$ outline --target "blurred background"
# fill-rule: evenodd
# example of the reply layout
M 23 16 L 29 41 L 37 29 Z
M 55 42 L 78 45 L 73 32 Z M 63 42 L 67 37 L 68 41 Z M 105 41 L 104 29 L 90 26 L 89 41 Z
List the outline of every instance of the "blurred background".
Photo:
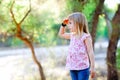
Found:
M 12 5 L 14 0 L 0 0 L 0 80 L 41 80 L 41 77 L 39 73 L 39 69 L 33 57 L 33 53 L 36 57 L 35 58 L 37 59 L 42 66 L 46 80 L 70 80 L 70 78 L 69 71 L 65 69 L 65 63 L 69 41 L 69 40 L 62 39 L 58 36 L 58 32 L 62 21 L 65 18 L 71 13 L 76 12 L 80 12 L 84 13 L 88 21 L 89 28 L 93 41 L 94 50 L 95 58 L 95 64 L 96 76 L 93 80 L 120 80 L 120 39 L 119 41 L 120 33 L 120 0 L 30 0 L 15 0 L 15 2 L 13 6 Z M 18 30 L 18 26 L 19 25 L 20 25 L 20 37 L 16 36 L 19 32 Z M 25 15 L 26 16 L 23 22 L 20 24 L 19 23 L 23 19 Z M 28 15 L 26 15 L 26 14 L 29 10 L 30 8 L 30 11 Z M 33 45 L 33 47 L 27 44 L 27 43 Z M 10 11 L 13 11 L 13 15 L 12 15 Z M 35 52 L 31 52 L 31 50 L 34 50 Z M 18 25 L 15 23 L 15 21 L 19 24 Z M 27 42 L 25 42 L 25 39 L 26 39 Z M 14 14 L 14 18 L 13 20 L 13 16 Z

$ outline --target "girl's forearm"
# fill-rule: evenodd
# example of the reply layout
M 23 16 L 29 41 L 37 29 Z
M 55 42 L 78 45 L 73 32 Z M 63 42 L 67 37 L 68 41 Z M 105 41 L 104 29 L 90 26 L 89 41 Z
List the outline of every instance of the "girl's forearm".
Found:
M 90 56 L 90 66 L 93 70 L 95 68 L 95 64 L 94 55 L 93 53 L 90 53 L 89 58 Z
M 61 38 L 62 36 L 65 32 L 65 27 L 63 27 L 61 26 L 58 34 Z

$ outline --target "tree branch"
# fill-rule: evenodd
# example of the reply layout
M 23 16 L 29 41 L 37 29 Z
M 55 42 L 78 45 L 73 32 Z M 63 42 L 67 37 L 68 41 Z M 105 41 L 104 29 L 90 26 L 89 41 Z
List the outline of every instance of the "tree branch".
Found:
M 12 18 L 16 25 L 18 24 L 16 20 L 13 12 L 12 9 L 15 2 L 15 0 L 14 0 L 10 8 L 10 12 L 12 16 Z
M 16 20 L 17 19 L 15 19 L 13 11 L 12 12 L 13 5 L 15 2 L 15 0 L 14 0 L 10 9 L 11 14 L 14 22 L 15 22 L 16 26 L 16 30 L 17 28 L 15 35 L 15 37 L 19 38 L 21 40 L 31 49 L 32 55 L 34 61 L 37 65 L 39 69 L 40 77 L 41 75 L 41 80 L 46 80 L 43 70 L 43 69 L 39 61 L 38 61 L 36 56 L 35 55 L 34 47 L 33 47 L 32 43 L 28 38 L 23 36 L 22 33 L 23 32 L 21 28 L 21 24 L 28 15 L 30 13 L 31 9 L 31 0 L 29 0 L 29 4 L 30 2 L 29 7 L 30 8 L 23 18 L 18 24 Z
M 28 15 L 30 13 L 31 9 L 31 0 L 29 0 L 29 4 L 30 2 L 29 7 L 30 9 L 28 11 L 20 22 L 19 24 L 21 24 Z

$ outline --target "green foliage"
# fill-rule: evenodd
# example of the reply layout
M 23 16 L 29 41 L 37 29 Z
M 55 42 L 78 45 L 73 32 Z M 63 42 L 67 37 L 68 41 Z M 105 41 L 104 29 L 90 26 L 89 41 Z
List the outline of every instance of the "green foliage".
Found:
M 30 2 L 34 3 L 32 5 L 32 10 L 25 20 L 24 21 L 21 26 L 24 34 L 24 36 L 30 37 L 30 38 L 34 43 L 39 44 L 42 46 L 50 46 L 64 44 L 66 44 L 70 41 L 64 40 L 58 37 L 58 33 L 62 20 L 68 16 L 68 14 L 69 14 L 73 12 L 79 11 L 84 13 L 87 19 L 89 24 L 89 28 L 91 29 L 91 23 L 94 12 L 95 9 L 98 2 L 99 1 L 93 0 L 56 0 L 45 0 L 47 1 L 41 0 L 42 1 L 37 0 L 33 0 Z M 9 34 L 13 34 L 16 32 L 12 32 L 12 29 L 15 29 L 16 26 L 12 20 L 9 9 L 11 5 L 13 0 L 1 0 L 0 3 L 0 32 L 8 32 Z M 22 19 L 29 8 L 29 0 L 16 0 L 16 1 L 13 7 L 13 11 L 15 15 L 15 17 L 18 23 L 21 19 Z M 104 16 L 101 16 L 99 22 L 98 26 L 97 37 L 95 38 L 107 37 L 107 28 L 105 23 Z M 9 45 L 18 46 L 22 44 L 20 40 L 15 39 L 13 37 L 7 38 L 11 40 L 10 41 L 6 40 Z M 104 11 L 107 12 L 108 17 L 111 19 L 114 14 L 115 10 L 108 9 L 108 8 L 106 5 Z
M 17 38 L 12 38 L 11 41 L 11 45 L 14 46 L 18 46 L 19 44 L 19 47 L 23 45 L 23 42 Z
M 118 48 L 117 51 L 117 60 L 116 58 L 117 63 L 117 67 L 120 71 L 120 48 Z
M 66 2 L 67 6 L 67 10 L 68 10 L 72 12 L 81 11 L 82 9 L 83 8 L 81 3 L 77 0 L 67 0 Z
M 83 8 L 82 12 L 84 13 L 86 17 L 88 22 L 89 29 L 91 32 L 91 26 L 92 28 L 91 24 L 93 23 L 91 23 L 94 12 L 97 4 L 96 0 L 89 0 L 88 3 L 87 2 Z
M 108 29 L 106 25 L 106 22 L 104 18 L 104 15 L 100 15 L 99 17 L 99 21 L 97 29 L 96 38 L 96 39 L 103 38 L 108 38 Z
M 94 14 L 94 11 L 96 7 L 96 2 L 94 0 L 90 0 L 86 5 L 85 3 L 84 9 L 82 11 L 85 15 L 89 23 L 90 22 L 91 22 L 93 14 Z
M 4 45 L 6 47 L 10 47 L 12 43 L 10 42 L 12 42 L 12 38 L 4 39 L 6 38 L 1 38 L 0 41 L 0 46 Z
M 58 34 L 57 36 L 58 30 L 60 25 L 58 23 L 59 19 L 55 13 L 51 9 L 53 8 L 51 8 L 52 6 L 47 7 L 47 8 L 43 6 L 46 6 L 44 5 L 48 6 L 45 4 L 52 5 L 51 1 L 47 0 L 48 1 L 45 1 L 41 3 L 42 2 L 34 3 L 37 5 L 32 9 L 31 13 L 30 13 L 22 24 L 21 27 L 23 31 L 23 35 L 32 38 L 33 41 L 38 44 L 39 42 L 40 46 L 45 46 L 56 45 L 57 43 L 57 38 Z M 11 5 L 12 1 L 3 1 L 2 5 L 0 5 L 0 7 L 4 6 L 1 10 L 0 8 L 0 12 L 4 12 L 2 13 L 0 13 L 0 17 L 3 17 L 1 18 L 0 19 L 0 28 L 2 31 L 3 32 L 8 32 L 10 34 L 14 34 L 11 29 L 15 29 L 15 25 L 12 21 L 12 19 L 10 15 L 7 15 L 9 12 L 10 14 L 9 9 Z M 18 22 L 22 19 L 27 11 L 28 11 L 29 7 L 29 3 L 25 4 L 27 5 L 22 4 L 18 4 L 24 2 L 29 2 L 27 1 L 21 0 L 23 1 L 18 1 L 18 2 L 16 1 L 13 7 L 13 11 L 15 15 L 15 18 L 17 21 Z M 15 39 L 13 38 L 10 44 L 12 45 L 10 46 L 15 46 L 23 44 L 21 42 L 21 41 L 15 38 Z M 35 7 L 37 7 L 39 4 L 44 7 L 37 11 L 36 11 Z M 55 2 L 55 0 L 52 0 L 52 2 Z M 56 20 L 57 18 L 57 22 Z M 46 9 L 43 9 L 44 8 Z

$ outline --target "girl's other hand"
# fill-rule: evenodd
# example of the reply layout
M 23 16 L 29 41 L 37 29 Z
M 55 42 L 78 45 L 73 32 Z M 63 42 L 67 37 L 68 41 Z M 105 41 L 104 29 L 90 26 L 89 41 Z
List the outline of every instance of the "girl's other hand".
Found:
M 91 69 L 90 72 L 91 78 L 94 78 L 96 73 L 95 72 L 95 71 Z

